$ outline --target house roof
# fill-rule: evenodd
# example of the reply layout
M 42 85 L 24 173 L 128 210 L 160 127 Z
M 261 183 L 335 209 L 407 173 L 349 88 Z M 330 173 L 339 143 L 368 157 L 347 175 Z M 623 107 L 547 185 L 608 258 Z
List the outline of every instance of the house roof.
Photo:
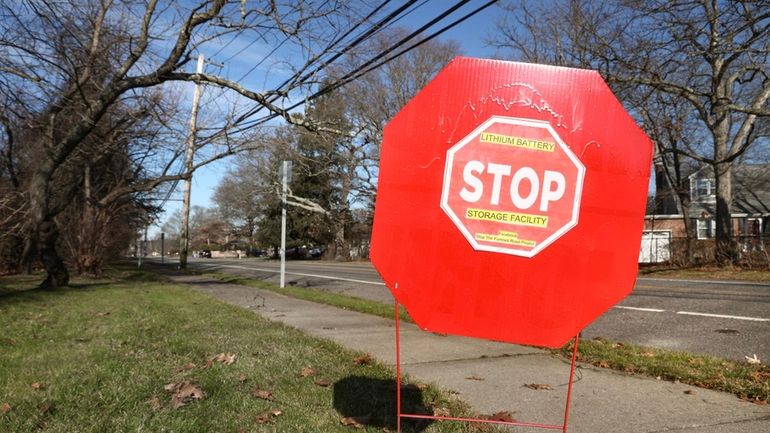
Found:
M 770 216 L 770 164 L 751 164 L 749 165 L 736 165 L 733 174 L 733 194 L 732 213 L 737 215 L 760 216 Z M 690 202 L 689 218 L 702 218 L 708 215 L 713 216 L 716 212 L 716 204 L 715 195 Z M 710 166 L 706 166 L 696 171 L 689 176 L 690 180 L 697 179 L 714 179 L 713 170 Z
M 733 213 L 759 214 L 770 214 L 770 164 L 759 164 L 757 165 L 746 165 L 738 166 L 733 175 Z

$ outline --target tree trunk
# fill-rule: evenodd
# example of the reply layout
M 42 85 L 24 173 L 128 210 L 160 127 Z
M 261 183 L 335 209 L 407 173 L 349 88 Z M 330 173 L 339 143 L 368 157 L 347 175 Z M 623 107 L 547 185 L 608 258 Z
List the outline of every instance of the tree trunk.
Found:
M 52 290 L 69 285 L 69 273 L 64 262 L 57 252 L 57 242 L 59 234 L 59 229 L 56 223 L 51 220 L 45 220 L 39 227 L 38 247 L 40 255 L 41 262 L 47 274 L 46 279 L 41 283 L 40 288 L 44 290 Z
M 737 259 L 737 249 L 732 234 L 732 221 L 731 217 L 732 197 L 732 188 L 730 163 L 716 163 L 714 167 L 716 186 L 716 240 L 715 259 L 719 265 L 729 265 L 734 264 Z
M 689 266 L 694 263 L 695 241 L 697 237 L 696 229 L 689 218 L 690 210 L 690 205 L 689 194 L 680 194 L 680 203 L 686 240 L 686 256 L 684 259 L 684 265 Z
M 52 290 L 69 285 L 69 273 L 65 264 L 57 250 L 57 242 L 59 235 L 59 227 L 52 218 L 49 200 L 49 187 L 52 170 L 50 161 L 46 160 L 40 166 L 38 170 L 34 175 L 30 187 L 30 205 L 33 222 L 31 247 L 37 250 L 38 256 L 43 267 L 47 274 L 45 279 L 38 288 L 46 290 Z
M 339 261 L 350 261 L 350 249 L 348 243 L 345 238 L 345 217 L 341 217 L 336 226 L 334 245 L 335 249 L 334 254 L 334 260 Z

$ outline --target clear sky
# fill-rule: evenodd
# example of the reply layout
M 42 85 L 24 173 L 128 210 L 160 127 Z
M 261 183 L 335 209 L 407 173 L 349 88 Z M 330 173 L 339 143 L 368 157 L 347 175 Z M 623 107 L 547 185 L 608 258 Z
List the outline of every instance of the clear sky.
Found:
M 494 55 L 494 49 L 486 46 L 484 40 L 494 28 L 500 14 L 500 9 L 493 5 L 439 36 L 440 40 L 455 40 L 461 45 L 462 55 L 474 57 L 490 57 Z M 207 57 L 213 57 L 213 62 L 222 62 L 227 60 L 220 72 L 232 78 L 239 78 L 253 68 L 269 53 L 270 46 L 261 45 L 249 40 L 235 40 L 220 52 L 204 53 Z M 192 183 L 191 205 L 195 206 L 210 207 L 212 203 L 211 199 L 219 181 L 226 171 L 230 161 L 224 160 L 205 167 L 195 172 Z M 399 21 L 397 25 L 412 29 L 416 29 L 444 11 L 455 3 L 442 0 L 428 0 L 418 3 L 419 7 L 407 16 Z M 245 84 L 259 88 L 269 85 L 268 79 L 279 80 L 286 77 L 265 61 L 255 70 L 248 74 L 246 80 L 252 80 Z M 454 21 L 486 3 L 488 0 L 473 0 L 426 31 L 425 34 L 429 34 Z M 161 218 L 160 224 L 181 207 L 182 187 L 181 182 L 171 200 L 165 204 L 165 213 Z M 153 237 L 160 229 L 154 226 L 149 234 Z M 205 116 L 206 104 L 201 106 L 201 116 Z M 390 6 L 391 10 L 400 6 L 400 2 L 394 6 Z M 188 84 L 189 92 L 192 95 L 192 85 Z M 204 101 L 207 101 L 204 88 Z

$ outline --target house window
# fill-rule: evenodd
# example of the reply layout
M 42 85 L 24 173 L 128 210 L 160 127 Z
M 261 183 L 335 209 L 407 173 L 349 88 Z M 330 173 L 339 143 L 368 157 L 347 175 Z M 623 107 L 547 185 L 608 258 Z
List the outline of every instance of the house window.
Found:
M 712 219 L 697 219 L 697 235 L 698 239 L 709 239 L 714 237 L 716 230 L 716 221 Z
M 760 238 L 762 235 L 762 218 L 748 218 L 746 222 L 746 235 L 750 237 Z
M 695 188 L 693 192 L 691 199 L 694 199 L 708 197 L 715 193 L 714 183 L 712 179 L 697 179 L 695 183 Z

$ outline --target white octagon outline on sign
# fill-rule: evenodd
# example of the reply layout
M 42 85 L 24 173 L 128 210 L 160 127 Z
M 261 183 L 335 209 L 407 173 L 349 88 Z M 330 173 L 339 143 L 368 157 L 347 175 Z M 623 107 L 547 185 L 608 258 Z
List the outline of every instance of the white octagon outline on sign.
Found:
M 454 223 L 475 250 L 501 253 L 530 258 L 537 254 L 577 225 L 585 173 L 585 167 L 558 135 L 549 122 L 529 119 L 496 116 L 492 116 L 457 143 L 448 149 L 442 185 L 442 190 L 440 207 Z M 448 201 L 454 154 L 494 123 L 502 123 L 542 129 L 546 129 L 577 169 L 577 177 L 571 218 L 568 222 L 533 248 L 529 250 L 524 250 L 508 247 L 499 247 L 479 244 L 460 219 L 450 207 Z

